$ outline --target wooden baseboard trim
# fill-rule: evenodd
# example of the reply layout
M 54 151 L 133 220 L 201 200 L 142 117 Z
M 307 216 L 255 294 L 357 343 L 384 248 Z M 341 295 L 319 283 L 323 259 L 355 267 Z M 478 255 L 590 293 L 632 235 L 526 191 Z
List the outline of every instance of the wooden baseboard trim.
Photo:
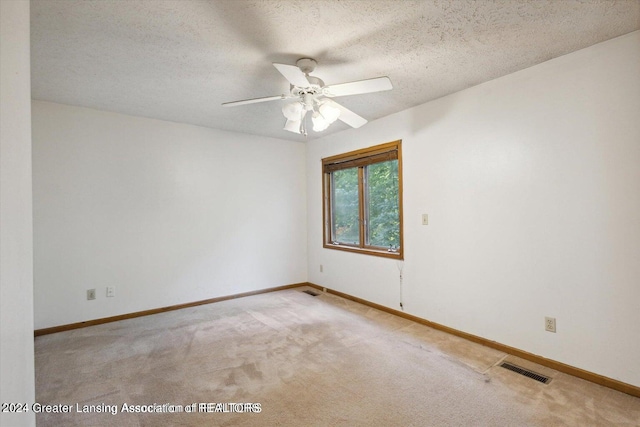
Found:
M 306 285 L 322 291 L 326 289 L 327 292 L 358 303 L 401 317 L 468 340 L 530 361 L 573 376 L 631 395 L 631 396 L 640 397 L 640 387 L 629 384 L 569 365 L 524 351 L 498 342 L 490 340 L 452 328 L 397 310 L 386 307 L 354 296 L 330 289 L 311 283 L 306 283 Z
M 175 305 L 120 315 L 53 327 L 34 330 L 34 337 L 123 320 L 208 304 L 260 294 L 307 286 L 359 303 L 415 322 L 468 340 L 550 368 L 630 395 L 640 398 L 640 387 L 639 387 L 568 365 L 554 360 L 545 358 L 513 347 L 452 328 L 397 310 L 344 293 L 308 282 L 292 284 L 208 299 L 194 302 Z
M 76 329 L 123 320 L 176 310 L 233 299 L 294 288 L 306 286 L 307 282 L 292 284 L 236 294 L 187 303 L 169 306 L 109 317 L 91 320 L 70 324 L 34 330 L 34 337 L 56 333 Z

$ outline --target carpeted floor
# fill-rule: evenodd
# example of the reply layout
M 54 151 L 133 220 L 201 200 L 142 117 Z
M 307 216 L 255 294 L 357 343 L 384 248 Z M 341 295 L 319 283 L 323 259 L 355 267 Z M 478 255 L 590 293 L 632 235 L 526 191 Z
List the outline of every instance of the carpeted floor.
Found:
M 640 399 L 635 398 L 528 362 L 412 322 L 332 295 L 309 296 L 301 288 L 259 295 L 45 336 L 36 338 L 36 401 L 52 410 L 68 408 L 71 413 L 42 413 L 37 416 L 37 426 L 161 426 L 165 425 L 266 426 L 288 425 L 305 426 L 536 426 L 565 425 L 640 426 Z M 546 385 L 496 366 L 505 359 L 553 378 Z M 157 412 L 122 412 L 149 410 Z

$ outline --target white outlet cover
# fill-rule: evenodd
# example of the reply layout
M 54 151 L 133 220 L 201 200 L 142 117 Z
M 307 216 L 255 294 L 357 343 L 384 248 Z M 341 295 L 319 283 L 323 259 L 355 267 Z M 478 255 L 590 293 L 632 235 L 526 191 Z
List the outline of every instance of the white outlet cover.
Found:
M 556 319 L 551 317 L 545 317 L 545 329 L 546 331 L 555 333 L 556 331 Z
M 428 214 L 422 214 L 422 225 L 428 225 Z

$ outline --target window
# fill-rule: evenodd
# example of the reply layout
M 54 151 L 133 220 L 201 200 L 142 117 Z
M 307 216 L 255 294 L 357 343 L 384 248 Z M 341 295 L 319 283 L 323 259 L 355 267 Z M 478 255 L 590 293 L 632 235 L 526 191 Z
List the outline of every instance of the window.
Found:
M 402 224 L 402 188 L 401 141 L 393 142 L 322 159 L 323 175 L 323 205 L 324 247 L 398 259 L 403 259 Z

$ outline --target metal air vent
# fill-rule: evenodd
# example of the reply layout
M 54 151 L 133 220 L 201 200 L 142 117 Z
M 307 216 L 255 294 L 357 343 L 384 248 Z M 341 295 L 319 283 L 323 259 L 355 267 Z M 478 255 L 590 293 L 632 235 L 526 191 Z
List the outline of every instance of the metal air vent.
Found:
M 314 296 L 314 297 L 319 295 L 319 293 L 311 290 L 305 290 L 301 292 L 308 294 L 312 296 Z
M 545 376 L 515 365 L 505 362 L 503 362 L 500 366 L 506 369 L 510 370 L 519 374 L 533 379 L 542 383 L 547 384 L 551 381 L 551 378 Z

